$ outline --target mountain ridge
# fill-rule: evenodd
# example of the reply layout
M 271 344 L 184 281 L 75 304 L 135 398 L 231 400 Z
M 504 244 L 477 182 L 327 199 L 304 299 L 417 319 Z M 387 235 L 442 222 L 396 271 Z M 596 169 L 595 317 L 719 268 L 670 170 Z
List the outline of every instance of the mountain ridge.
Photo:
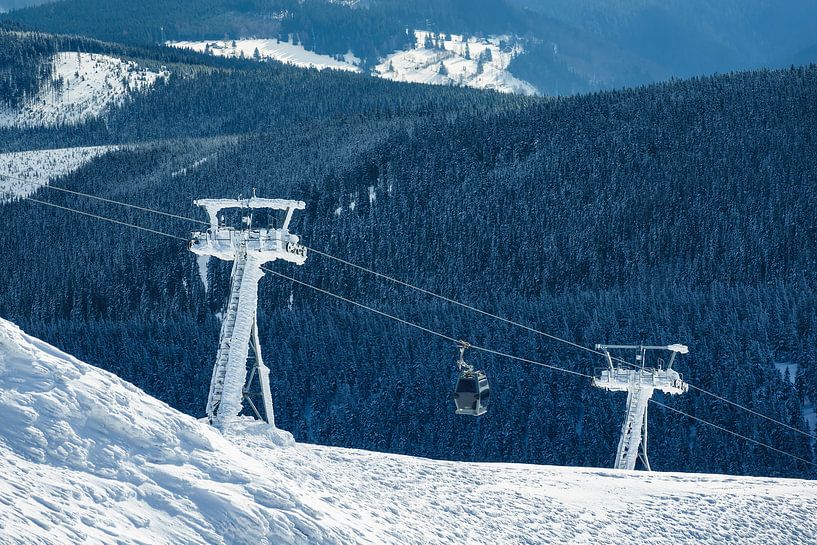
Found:
M 645 0 L 630 5 L 613 0 L 599 3 L 541 3 L 523 0 L 470 0 L 418 1 L 409 6 L 392 0 L 375 1 L 352 5 L 315 0 L 240 1 L 236 0 L 178 1 L 170 4 L 154 1 L 136 4 L 122 0 L 113 7 L 98 0 L 65 0 L 59 3 L 13 11 L 5 17 L 49 32 L 89 35 L 106 40 L 138 44 L 225 39 L 259 38 L 287 40 L 292 36 L 309 51 L 339 57 L 350 51 L 361 59 L 364 68 L 371 68 L 397 52 L 412 48 L 414 30 L 482 37 L 486 35 L 515 35 L 529 44 L 510 72 L 548 95 L 569 94 L 634 85 L 676 77 L 686 77 L 762 67 L 780 67 L 813 42 L 809 24 L 817 21 L 817 7 L 805 0 L 786 0 L 782 7 L 764 0 L 728 3 L 725 7 L 715 0 L 663 3 Z

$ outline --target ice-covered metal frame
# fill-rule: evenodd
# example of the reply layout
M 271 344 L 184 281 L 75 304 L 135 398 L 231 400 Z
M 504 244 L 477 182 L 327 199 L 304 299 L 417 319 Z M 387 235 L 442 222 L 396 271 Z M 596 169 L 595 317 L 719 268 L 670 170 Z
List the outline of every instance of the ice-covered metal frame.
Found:
M 594 372 L 593 385 L 609 391 L 623 391 L 628 393 L 626 413 L 616 454 L 615 467 L 619 469 L 634 469 L 639 458 L 647 470 L 651 470 L 647 453 L 647 439 L 648 405 L 654 391 L 659 390 L 667 394 L 678 395 L 687 392 L 688 386 L 681 375 L 672 368 L 677 355 L 689 353 L 688 347 L 681 344 L 662 346 L 628 345 L 609 345 L 597 344 L 595 348 L 606 356 L 608 367 Z M 658 359 L 658 365 L 654 367 L 647 367 L 647 351 L 668 351 L 671 355 L 665 368 L 662 364 L 662 360 Z M 636 352 L 635 363 L 630 363 L 618 358 L 614 360 L 610 353 L 611 350 L 632 350 Z M 626 366 L 616 365 L 623 362 Z
M 223 317 L 217 354 L 212 376 L 206 411 L 210 422 L 219 426 L 225 426 L 240 414 L 246 404 L 256 417 L 274 425 L 274 416 L 269 381 L 269 369 L 264 363 L 258 334 L 257 315 L 258 282 L 264 273 L 263 265 L 269 261 L 282 260 L 299 265 L 304 264 L 308 252 L 299 242 L 299 237 L 289 232 L 289 227 L 294 211 L 305 209 L 305 203 L 301 201 L 258 198 L 254 196 L 248 199 L 201 199 L 193 202 L 205 209 L 209 218 L 209 230 L 192 233 L 189 249 L 193 253 L 233 262 L 230 293 Z M 257 209 L 285 210 L 286 214 L 281 228 L 253 228 L 251 210 Z M 237 209 L 249 211 L 242 219 L 245 227 L 240 229 L 221 225 L 218 217 L 224 209 Z M 263 416 L 250 397 L 251 385 L 255 379 L 259 380 L 263 404 Z M 248 381 L 247 363 L 251 349 L 254 357 Z
M 610 391 L 628 391 L 636 380 L 641 385 L 657 389 L 669 394 L 684 394 L 688 389 L 688 385 L 684 382 L 681 374 L 672 369 L 677 354 L 688 354 L 688 347 L 678 344 L 662 346 L 628 345 L 607 345 L 597 344 L 595 349 L 603 352 L 607 360 L 608 365 L 606 369 L 597 370 L 594 374 L 593 385 Z M 627 367 L 615 366 L 609 350 L 637 350 L 636 361 Z M 647 352 L 662 350 L 672 353 L 665 368 L 660 364 L 656 367 L 646 367 Z
M 305 209 L 305 203 L 301 201 L 252 197 L 248 199 L 202 199 L 194 201 L 195 205 L 203 207 L 208 215 L 210 227 L 207 231 L 193 232 L 189 247 L 190 251 L 198 255 L 213 256 L 226 261 L 232 261 L 240 249 L 257 256 L 262 263 L 279 259 L 302 265 L 306 259 L 307 251 L 299 242 L 299 237 L 288 230 L 295 210 Z M 254 228 L 250 225 L 246 230 L 220 225 L 219 214 L 223 209 L 269 209 L 287 211 L 281 228 Z

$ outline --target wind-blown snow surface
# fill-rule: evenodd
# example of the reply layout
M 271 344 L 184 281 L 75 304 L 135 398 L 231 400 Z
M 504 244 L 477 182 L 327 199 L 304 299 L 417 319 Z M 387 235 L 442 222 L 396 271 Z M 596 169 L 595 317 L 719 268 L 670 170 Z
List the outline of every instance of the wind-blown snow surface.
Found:
M 307 50 L 301 45 L 275 39 L 241 39 L 239 40 L 203 41 L 190 41 L 166 42 L 168 46 L 192 50 L 217 56 L 263 60 L 273 60 L 305 68 L 314 68 L 320 70 L 328 68 L 347 71 L 360 72 L 359 68 L 347 60 L 355 60 L 354 55 L 347 54 L 345 60 L 338 60 L 330 56 L 318 54 Z
M 432 34 L 426 31 L 415 31 L 415 46 L 407 51 L 399 51 L 390 55 L 374 68 L 375 75 L 391 80 L 442 85 L 457 85 L 517 94 L 534 95 L 537 91 L 534 86 L 515 77 L 507 70 L 512 59 L 523 52 L 522 47 L 508 36 L 491 36 L 487 38 L 465 37 L 461 35 Z
M 254 543 L 350 543 L 362 539 L 356 531 L 327 515 L 333 507 L 313 496 L 301 492 L 292 480 L 266 463 L 257 462 L 210 427 L 176 411 L 112 375 L 86 365 L 25 334 L 10 323 L 0 320 L 0 511 L 0 543 Z M 285 433 L 267 433 L 266 445 L 287 444 Z
M 0 204 L 16 197 L 24 197 L 33 194 L 39 187 L 48 183 L 50 179 L 65 175 L 78 169 L 95 158 L 119 147 L 115 146 L 95 146 L 40 150 L 6 153 L 0 154 Z
M 43 85 L 36 96 L 26 101 L 19 109 L 13 110 L 8 109 L 0 110 L 0 126 L 50 126 L 64 124 L 76 124 L 88 118 L 102 115 L 108 108 L 122 103 L 128 94 L 151 87 L 159 77 L 168 77 L 168 72 L 157 72 L 141 68 L 133 62 L 101 54 L 70 52 L 56 53 L 52 60 L 54 67 L 51 81 Z
M 224 434 L 175 410 L 112 375 L 81 362 L 25 334 L 7 320 L 0 322 L 0 543 L 276 543 L 702 543 L 813 544 L 817 538 L 817 489 L 812 482 L 780 479 L 652 473 L 504 464 L 466 464 L 292 443 L 287 433 L 242 421 Z

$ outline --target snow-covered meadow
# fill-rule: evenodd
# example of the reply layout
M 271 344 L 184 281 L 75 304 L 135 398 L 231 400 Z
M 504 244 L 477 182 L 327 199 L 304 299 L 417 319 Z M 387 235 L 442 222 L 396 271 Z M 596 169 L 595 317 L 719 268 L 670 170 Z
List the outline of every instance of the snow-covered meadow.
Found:
M 28 98 L 19 109 L 0 109 L 0 127 L 7 126 L 29 127 L 79 123 L 89 118 L 102 115 L 111 107 L 121 104 L 130 93 L 151 87 L 160 78 L 169 77 L 166 71 L 159 72 L 141 68 L 134 62 L 96 53 L 62 52 L 54 55 L 52 61 L 54 65 L 51 82 L 44 83 L 36 96 Z
M 52 179 L 65 175 L 76 170 L 97 157 L 119 148 L 118 146 L 93 146 L 91 147 L 80 147 L 25 151 L 0 154 L 0 204 L 10 199 L 29 196 Z
M 177 411 L 118 378 L 67 355 L 0 319 L 0 500 L 0 543 L 214 543 L 218 544 L 299 543 L 578 543 L 813 544 L 817 539 L 817 487 L 809 481 L 688 474 L 644 473 L 600 469 L 438 461 L 362 451 L 294 443 L 287 433 L 245 420 L 224 433 Z
M 417 30 L 415 34 L 415 43 L 412 49 L 392 53 L 374 68 L 374 74 L 390 80 L 444 85 L 455 85 L 494 90 L 502 92 L 532 95 L 537 92 L 536 88 L 512 75 L 508 70 L 511 61 L 524 51 L 521 45 L 510 36 L 490 36 L 486 38 L 469 37 L 452 34 L 438 34 Z
M 455 85 L 528 95 L 536 94 L 536 88 L 527 82 L 512 75 L 508 70 L 512 60 L 524 52 L 520 41 L 510 36 L 471 37 L 452 34 L 436 34 L 416 29 L 414 33 L 414 44 L 410 49 L 391 53 L 372 68 L 371 75 L 396 81 L 443 85 Z M 339 58 L 306 50 L 302 45 L 276 39 L 262 38 L 252 39 L 166 42 L 168 46 L 189 49 L 217 56 L 240 57 L 262 61 L 273 60 L 305 68 L 330 69 L 361 72 L 361 60 L 350 51 Z
M 295 44 L 290 41 L 283 41 L 273 38 L 271 39 L 252 39 L 167 42 L 168 46 L 196 51 L 222 57 L 254 59 L 259 61 L 272 60 L 304 68 L 329 69 L 357 72 L 362 71 L 355 64 L 360 61 L 349 52 L 342 61 L 331 56 L 319 54 L 305 49 L 301 44 Z

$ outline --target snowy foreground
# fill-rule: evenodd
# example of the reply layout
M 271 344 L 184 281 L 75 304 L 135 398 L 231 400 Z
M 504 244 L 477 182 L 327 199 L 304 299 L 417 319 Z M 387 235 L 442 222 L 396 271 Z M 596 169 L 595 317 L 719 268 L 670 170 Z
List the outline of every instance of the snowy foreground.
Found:
M 703 543 L 814 544 L 817 540 L 817 489 L 812 482 L 782 479 L 625 472 L 621 471 L 499 464 L 465 464 L 293 443 L 288 434 L 245 421 L 224 436 L 209 426 L 176 411 L 112 375 L 81 362 L 25 334 L 7 320 L 0 324 L 0 543 L 489 543 Z

